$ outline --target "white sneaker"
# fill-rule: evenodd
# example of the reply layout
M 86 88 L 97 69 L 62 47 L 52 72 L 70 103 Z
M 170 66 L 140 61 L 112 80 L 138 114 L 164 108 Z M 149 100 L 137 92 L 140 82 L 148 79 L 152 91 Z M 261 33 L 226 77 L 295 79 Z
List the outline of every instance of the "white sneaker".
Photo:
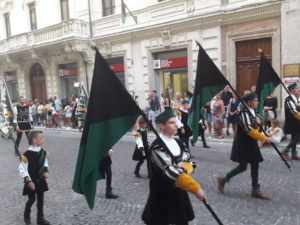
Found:
M 211 138 L 210 134 L 208 137 L 207 135 L 207 139 L 211 139 Z

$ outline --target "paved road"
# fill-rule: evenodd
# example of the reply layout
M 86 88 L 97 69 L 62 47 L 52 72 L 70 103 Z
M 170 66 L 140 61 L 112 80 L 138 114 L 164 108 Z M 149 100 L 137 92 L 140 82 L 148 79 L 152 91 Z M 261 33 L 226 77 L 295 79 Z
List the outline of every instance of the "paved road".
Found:
M 120 195 L 119 199 L 109 200 L 105 198 L 105 180 L 98 181 L 98 185 L 95 208 L 91 211 L 88 207 L 84 198 L 72 191 L 71 187 L 80 139 L 80 134 L 76 132 L 46 131 L 45 147 L 50 153 L 50 174 L 49 183 L 50 191 L 45 194 L 45 217 L 55 225 L 132 225 L 143 224 L 140 219 L 148 193 L 148 182 L 146 178 L 138 179 L 133 176 L 133 171 L 135 164 L 131 159 L 134 145 L 132 136 L 126 136 L 114 147 L 113 164 L 113 185 L 115 193 Z M 261 164 L 260 173 L 261 189 L 273 199 L 268 201 L 250 198 L 251 183 L 249 170 L 232 179 L 225 189 L 227 194 L 223 195 L 218 193 L 216 185 L 216 177 L 223 174 L 236 165 L 229 160 L 231 144 L 223 142 L 210 142 L 212 149 L 203 149 L 198 146 L 192 149 L 194 160 L 198 166 L 194 176 L 196 180 L 200 181 L 207 194 L 209 202 L 225 225 L 300 225 L 300 163 L 292 162 L 293 173 L 289 172 L 273 150 L 267 148 L 262 150 L 265 161 Z M 0 210 L 0 225 L 18 225 L 23 224 L 23 212 L 26 198 L 21 195 L 23 185 L 18 176 L 18 161 L 14 155 L 12 146 L 9 141 L 0 139 L 0 195 L 1 199 Z M 189 224 L 196 225 L 212 225 L 217 224 L 201 202 L 191 195 L 191 198 L 197 218 Z M 26 149 L 26 142 L 24 138 L 21 143 L 21 149 Z M 146 177 L 145 165 L 143 164 L 141 174 Z M 34 225 L 36 210 L 34 206 L 32 216 Z

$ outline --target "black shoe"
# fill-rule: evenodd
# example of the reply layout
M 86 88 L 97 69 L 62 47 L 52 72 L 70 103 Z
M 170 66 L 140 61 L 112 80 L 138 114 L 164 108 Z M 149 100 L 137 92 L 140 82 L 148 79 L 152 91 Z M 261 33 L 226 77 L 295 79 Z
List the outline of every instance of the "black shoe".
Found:
M 226 134 L 229 136 L 230 135 L 229 130 L 226 130 Z
M 195 148 L 195 143 L 191 140 L 190 142 L 193 148 L 194 146 Z
M 24 221 L 26 225 L 30 225 L 31 224 L 31 220 L 30 216 L 28 216 L 24 215 Z
M 140 172 L 135 171 L 134 173 L 137 178 L 142 178 L 142 176 L 138 173 Z
M 37 224 L 40 225 L 51 225 L 50 222 L 49 223 L 46 219 L 42 218 L 38 218 L 37 220 Z
M 119 196 L 114 194 L 111 192 L 107 193 L 106 194 L 106 198 L 110 199 L 114 199 L 119 197 Z
M 209 147 L 206 143 L 204 146 L 203 144 L 203 148 L 210 148 L 210 145 Z

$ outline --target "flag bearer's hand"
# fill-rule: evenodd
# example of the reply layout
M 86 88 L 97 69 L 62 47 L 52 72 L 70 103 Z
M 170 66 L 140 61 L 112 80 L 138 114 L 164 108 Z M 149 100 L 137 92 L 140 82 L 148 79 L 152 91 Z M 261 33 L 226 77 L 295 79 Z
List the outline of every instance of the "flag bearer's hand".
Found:
M 269 137 L 264 141 L 269 144 L 272 142 L 272 139 Z
M 207 202 L 207 199 L 205 194 L 203 190 L 200 188 L 195 194 L 195 195 L 199 200 Z
M 29 182 L 27 186 L 28 186 L 29 189 L 33 191 L 34 189 L 35 191 L 35 184 L 33 182 Z
M 46 180 L 49 176 L 49 173 L 47 172 L 44 173 L 44 177 Z

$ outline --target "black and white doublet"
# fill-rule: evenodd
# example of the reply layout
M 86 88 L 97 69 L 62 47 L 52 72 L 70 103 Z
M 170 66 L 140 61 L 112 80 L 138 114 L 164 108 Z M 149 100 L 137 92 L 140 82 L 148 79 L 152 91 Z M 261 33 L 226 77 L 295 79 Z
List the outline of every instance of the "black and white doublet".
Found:
M 151 146 L 152 149 L 151 154 L 152 175 L 150 179 L 150 191 L 147 203 L 142 216 L 144 222 L 149 225 L 163 225 L 168 224 L 185 225 L 194 218 L 194 214 L 190 200 L 187 191 L 184 191 L 175 186 L 175 180 L 184 172 L 183 169 L 177 166 L 178 163 L 189 160 L 190 155 L 182 143 L 175 139 L 166 137 L 160 134 L 161 139 L 156 139 Z
M 34 192 L 37 193 L 44 192 L 48 190 L 48 186 L 46 181 L 44 177 L 44 173 L 49 171 L 48 170 L 48 152 L 43 149 L 44 148 L 34 146 L 30 146 L 21 157 L 21 162 L 19 166 L 20 176 L 23 178 L 33 182 L 35 185 L 35 190 L 33 191 L 27 186 L 27 182 L 26 181 L 24 187 L 23 191 L 23 195 L 27 195 Z
M 239 115 L 239 122 L 236 134 L 234 138 L 231 155 L 230 159 L 235 162 L 242 163 L 253 163 L 262 162 L 263 160 L 258 144 L 256 139 L 250 136 L 251 131 L 256 130 L 253 117 L 254 118 L 259 118 L 257 114 L 256 116 L 255 110 L 250 108 L 249 111 L 246 109 L 242 109 Z
M 284 133 L 287 134 L 300 134 L 300 120 L 296 119 L 294 115 L 298 113 L 297 106 L 296 107 L 297 98 L 293 95 L 286 97 L 285 102 L 285 116 Z
M 136 131 L 135 135 L 135 139 L 136 145 L 132 158 L 132 159 L 136 161 L 142 160 L 150 157 L 150 153 L 148 145 L 147 130 L 145 129 L 140 128 Z M 145 153 L 145 155 L 143 155 L 141 149 L 143 149 Z

